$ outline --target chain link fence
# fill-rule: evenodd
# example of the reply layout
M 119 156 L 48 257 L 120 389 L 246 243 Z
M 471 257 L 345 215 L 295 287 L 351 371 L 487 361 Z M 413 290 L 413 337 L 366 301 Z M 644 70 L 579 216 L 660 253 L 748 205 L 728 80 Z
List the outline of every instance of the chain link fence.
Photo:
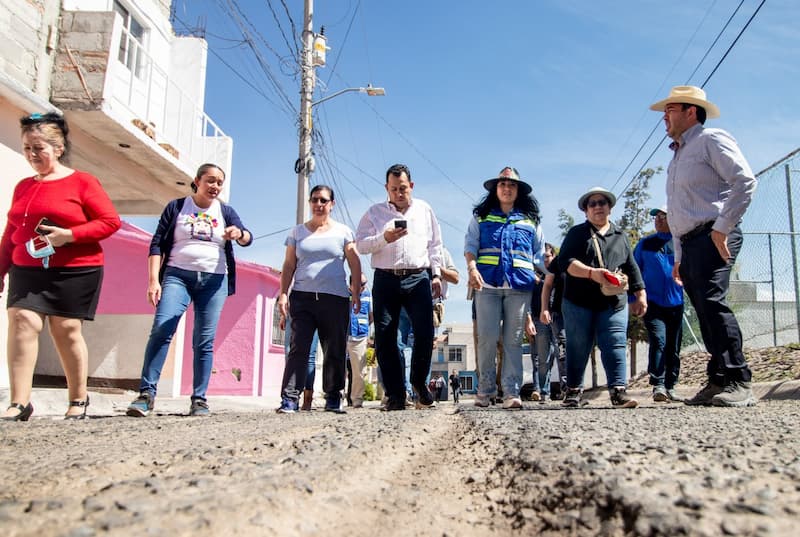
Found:
M 800 154 L 799 149 L 757 174 L 759 185 L 742 223 L 744 243 L 732 273 L 729 302 L 741 326 L 745 348 L 760 348 L 786 344 L 800 341 L 800 234 L 798 230 L 800 223 Z

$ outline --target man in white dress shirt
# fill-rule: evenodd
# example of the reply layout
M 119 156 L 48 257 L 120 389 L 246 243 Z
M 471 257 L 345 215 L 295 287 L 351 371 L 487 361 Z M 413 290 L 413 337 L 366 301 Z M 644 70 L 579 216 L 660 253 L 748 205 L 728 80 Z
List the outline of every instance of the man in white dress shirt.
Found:
M 410 380 L 417 397 L 416 408 L 427 408 L 433 406 L 433 399 L 426 385 L 426 379 L 429 374 L 434 334 L 432 304 L 432 299 L 441 295 L 442 248 L 440 227 L 431 207 L 424 201 L 412 198 L 413 184 L 409 170 L 405 165 L 395 164 L 386 171 L 387 201 L 373 205 L 360 220 L 356 235 L 357 250 L 362 254 L 371 254 L 371 264 L 375 271 L 372 290 L 376 353 L 388 401 L 384 408 L 390 411 L 406 409 L 403 365 L 397 345 L 397 333 L 401 307 L 405 308 L 410 318 L 415 337 L 412 351 Z

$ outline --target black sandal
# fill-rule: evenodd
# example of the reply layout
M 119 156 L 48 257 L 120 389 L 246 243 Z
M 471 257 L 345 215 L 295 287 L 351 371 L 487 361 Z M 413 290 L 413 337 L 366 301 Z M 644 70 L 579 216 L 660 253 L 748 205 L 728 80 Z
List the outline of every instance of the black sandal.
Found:
M 0 418 L 5 421 L 28 421 L 30 418 L 34 410 L 32 405 L 30 402 L 24 406 L 19 403 L 14 403 L 12 402 L 7 409 L 16 408 L 21 412 L 13 416 L 9 416 Z
M 83 414 L 66 415 L 64 419 L 67 420 L 84 420 L 89 418 L 87 415 L 87 411 L 89 404 L 89 398 L 88 393 L 85 400 L 74 401 L 70 401 L 69 404 L 70 407 L 83 407 Z

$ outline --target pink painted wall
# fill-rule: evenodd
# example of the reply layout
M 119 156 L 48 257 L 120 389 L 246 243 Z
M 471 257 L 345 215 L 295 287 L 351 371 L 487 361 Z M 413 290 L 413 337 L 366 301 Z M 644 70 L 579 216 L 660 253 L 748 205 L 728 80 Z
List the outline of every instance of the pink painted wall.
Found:
M 221 316 L 215 341 L 214 366 L 208 390 L 209 395 L 272 395 L 277 393 L 283 371 L 284 349 L 271 343 L 274 304 L 279 291 L 279 272 L 269 267 L 237 260 L 237 293 L 227 298 Z M 152 235 L 124 221 L 122 228 L 103 243 L 105 258 L 104 279 L 97 314 L 140 314 L 152 317 L 155 309 L 146 301 L 147 273 L 147 259 Z M 185 324 L 181 379 L 181 395 L 190 395 L 192 390 L 192 349 L 193 309 L 190 305 Z M 240 253 L 242 249 L 237 246 L 235 252 Z M 148 334 L 144 333 L 141 338 L 146 339 Z
M 151 234 L 126 222 L 122 222 L 122 228 L 109 238 L 102 242 L 105 257 L 104 276 L 97 314 L 142 314 L 153 315 L 154 309 L 147 301 L 146 295 L 148 278 L 147 261 Z
M 237 261 L 237 280 L 236 293 L 226 299 L 220 320 L 215 341 L 214 364 L 208 391 L 208 395 L 261 395 L 260 384 L 260 374 L 265 362 L 269 364 L 278 360 L 271 355 L 272 315 L 275 298 L 278 294 L 280 285 L 278 273 L 269 268 L 251 263 Z M 190 395 L 192 390 L 192 354 L 191 341 L 193 325 L 193 312 L 187 317 L 185 337 L 187 344 L 184 348 L 184 355 L 181 382 L 181 394 Z M 281 346 L 279 359 L 283 363 L 283 350 Z

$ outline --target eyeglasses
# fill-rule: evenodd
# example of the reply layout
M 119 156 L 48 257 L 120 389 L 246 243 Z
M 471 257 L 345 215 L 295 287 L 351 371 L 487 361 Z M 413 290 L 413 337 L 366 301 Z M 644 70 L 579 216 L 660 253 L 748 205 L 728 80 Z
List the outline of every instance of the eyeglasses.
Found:
M 308 201 L 312 204 L 314 204 L 318 203 L 324 205 L 325 205 L 331 201 L 332 200 L 324 198 L 318 197 L 313 197 Z
M 667 215 L 663 213 L 659 213 L 655 215 L 654 216 L 654 220 L 665 220 L 667 219 Z
M 602 199 L 594 200 L 587 202 L 587 208 L 602 207 L 607 206 L 609 203 L 607 199 L 603 198 Z

